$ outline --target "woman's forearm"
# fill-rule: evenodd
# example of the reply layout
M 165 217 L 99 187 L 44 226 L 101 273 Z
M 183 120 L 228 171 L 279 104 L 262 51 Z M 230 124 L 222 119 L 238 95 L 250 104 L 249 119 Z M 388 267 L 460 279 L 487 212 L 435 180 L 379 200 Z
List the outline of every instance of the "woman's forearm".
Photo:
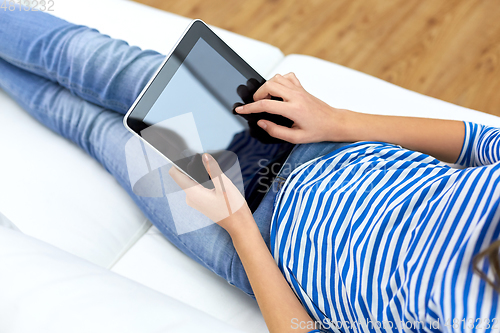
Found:
M 446 162 L 453 163 L 457 160 L 462 148 L 464 137 L 464 123 L 459 121 L 423 118 L 373 115 L 348 111 L 345 117 L 344 131 L 342 141 L 376 141 L 392 143 L 399 145 L 410 150 L 419 151 L 428 154 Z M 334 137 L 331 139 L 339 139 Z
M 335 108 L 320 100 L 306 91 L 292 72 L 283 76 L 277 75 L 262 85 L 254 95 L 255 102 L 236 108 L 236 112 L 240 114 L 249 114 L 265 112 L 281 115 L 292 120 L 294 124 L 291 128 L 285 127 L 268 120 L 260 119 L 257 124 L 274 137 L 295 144 L 327 141 L 340 142 L 371 141 L 387 142 L 399 145 L 408 149 L 422 152 L 433 156 L 443 161 L 453 163 L 457 161 L 462 148 L 465 131 L 464 124 L 458 121 L 406 117 L 371 115 Z M 270 96 L 282 97 L 283 102 L 270 100 Z
M 371 115 L 335 108 L 320 100 L 306 91 L 292 72 L 283 76 L 277 75 L 261 86 L 254 95 L 255 102 L 241 106 L 234 110 L 239 114 L 249 114 L 265 112 L 281 115 L 293 121 L 294 125 L 290 128 L 262 119 L 256 123 L 273 137 L 296 144 L 327 141 L 340 142 L 371 141 L 387 142 L 399 145 L 411 150 L 419 151 L 433 156 L 443 161 L 453 163 L 458 159 L 462 147 L 465 130 L 463 122 L 455 121 L 406 117 Z M 270 100 L 270 96 L 282 97 L 283 102 Z
M 286 281 L 270 253 L 251 215 L 246 215 L 242 221 L 238 221 L 238 228 L 229 231 L 231 236 L 236 250 L 242 262 L 260 308 L 270 332 L 307 332 L 311 330 L 312 320 L 307 313 Z M 298 328 L 296 323 L 303 323 L 303 329 Z

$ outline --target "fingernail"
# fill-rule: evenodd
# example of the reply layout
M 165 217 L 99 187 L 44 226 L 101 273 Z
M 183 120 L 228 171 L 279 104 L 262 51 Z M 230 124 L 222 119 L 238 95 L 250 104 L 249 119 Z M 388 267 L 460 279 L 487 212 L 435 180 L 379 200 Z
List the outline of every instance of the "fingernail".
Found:
M 207 162 L 208 164 L 209 160 L 209 155 L 206 153 L 204 153 L 202 157 L 204 162 Z
M 241 112 L 243 108 L 242 106 L 238 106 L 240 107 L 236 107 L 235 110 L 237 112 Z
M 267 127 L 267 126 L 266 122 L 260 121 L 259 120 L 258 125 L 265 130 Z

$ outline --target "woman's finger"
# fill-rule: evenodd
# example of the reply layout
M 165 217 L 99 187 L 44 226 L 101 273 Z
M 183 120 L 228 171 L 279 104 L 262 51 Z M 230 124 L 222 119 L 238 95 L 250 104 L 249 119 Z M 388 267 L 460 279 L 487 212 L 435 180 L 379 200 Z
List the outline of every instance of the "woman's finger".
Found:
M 211 178 L 217 192 L 223 193 L 226 191 L 223 182 L 223 176 L 222 178 L 223 173 L 219 165 L 215 159 L 209 154 L 205 153 L 202 158 L 203 158 L 203 162 L 205 167 Z
M 279 125 L 267 120 L 259 120 L 257 123 L 260 127 L 264 129 L 267 133 L 273 137 L 289 142 L 293 143 L 297 143 L 298 139 L 297 135 L 299 130 Z
M 288 88 L 292 89 L 296 88 L 296 85 L 290 80 L 283 76 L 279 74 L 276 74 L 270 81 L 274 81 L 279 83 Z
M 196 186 L 202 186 L 196 182 L 180 171 L 177 167 L 173 166 L 173 167 L 169 169 L 169 174 L 173 179 L 184 191 L 190 188 L 192 188 Z
M 268 98 L 271 98 L 271 96 L 277 97 L 281 97 L 285 101 L 289 100 L 291 94 L 291 90 L 285 86 L 275 81 L 267 81 L 257 90 L 253 96 L 254 100 L 256 101 Z
M 293 72 L 291 72 L 289 73 L 284 75 L 283 77 L 291 81 L 296 86 L 302 88 L 302 86 L 300 82 L 296 76 Z
M 235 111 L 240 114 L 246 114 L 266 112 L 274 114 L 282 115 L 286 117 L 290 117 L 290 107 L 285 103 L 281 101 L 271 100 L 267 99 L 263 99 L 256 102 L 237 107 Z
M 215 159 L 209 154 L 205 153 L 203 156 L 203 161 L 215 187 L 216 194 L 224 198 L 228 212 L 228 216 L 232 215 L 234 211 L 231 206 L 235 206 L 230 203 L 227 191 L 226 186 L 231 186 L 230 181 L 223 173 L 219 165 Z

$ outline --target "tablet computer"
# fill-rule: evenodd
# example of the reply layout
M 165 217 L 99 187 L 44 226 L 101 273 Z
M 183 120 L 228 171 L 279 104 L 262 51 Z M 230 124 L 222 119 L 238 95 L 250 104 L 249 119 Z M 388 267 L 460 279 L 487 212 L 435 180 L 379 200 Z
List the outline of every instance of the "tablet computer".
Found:
M 242 116 L 234 112 L 235 106 L 253 102 L 253 94 L 266 80 L 258 73 L 223 41 L 201 20 L 194 20 L 124 117 L 124 126 L 165 157 L 185 174 L 204 186 L 211 187 L 210 177 L 203 166 L 200 155 L 206 152 L 211 153 L 225 172 L 235 165 L 237 159 L 245 187 L 245 195 L 253 211 L 265 192 L 293 147 L 294 146 L 271 137 L 255 123 L 260 119 L 268 119 L 282 125 L 290 127 L 294 122 L 281 116 L 264 113 Z M 274 163 L 272 168 L 266 168 L 270 163 Z

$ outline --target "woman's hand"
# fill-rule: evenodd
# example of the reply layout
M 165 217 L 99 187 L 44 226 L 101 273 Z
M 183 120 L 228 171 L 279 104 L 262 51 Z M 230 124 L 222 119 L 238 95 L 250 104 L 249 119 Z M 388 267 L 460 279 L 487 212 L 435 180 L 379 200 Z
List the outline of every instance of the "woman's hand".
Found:
M 175 167 L 170 168 L 169 173 L 174 180 L 186 193 L 186 202 L 190 207 L 194 208 L 228 231 L 231 234 L 236 232 L 242 228 L 244 223 L 250 220 L 253 221 L 253 217 L 246 203 L 245 199 L 238 189 L 226 175 L 221 170 L 218 164 L 212 156 L 208 154 L 203 154 L 202 161 L 214 184 L 215 189 L 208 189 L 197 183 L 184 174 Z
M 283 276 L 265 243 L 249 209 L 243 197 L 236 186 L 222 172 L 219 166 L 212 156 L 204 154 L 202 160 L 216 188 L 210 190 L 195 182 L 174 167 L 169 170 L 170 175 L 186 193 L 186 200 L 188 205 L 198 210 L 228 231 L 232 239 L 234 246 L 243 265 L 262 313 L 267 324 L 270 332 L 305 332 L 310 330 L 292 329 L 292 325 L 294 321 L 306 323 L 308 327 L 315 324 L 305 310 Z
M 307 92 L 293 73 L 282 76 L 278 74 L 261 86 L 254 95 L 255 102 L 236 108 L 235 111 L 240 114 L 245 114 L 265 112 L 281 115 L 294 121 L 294 125 L 290 128 L 278 125 L 268 120 L 259 120 L 257 124 L 272 136 L 293 143 L 305 143 L 327 141 L 344 141 L 348 116 L 351 112 L 347 110 L 337 109 L 330 106 Z M 271 96 L 280 97 L 284 100 L 282 101 L 271 100 Z

